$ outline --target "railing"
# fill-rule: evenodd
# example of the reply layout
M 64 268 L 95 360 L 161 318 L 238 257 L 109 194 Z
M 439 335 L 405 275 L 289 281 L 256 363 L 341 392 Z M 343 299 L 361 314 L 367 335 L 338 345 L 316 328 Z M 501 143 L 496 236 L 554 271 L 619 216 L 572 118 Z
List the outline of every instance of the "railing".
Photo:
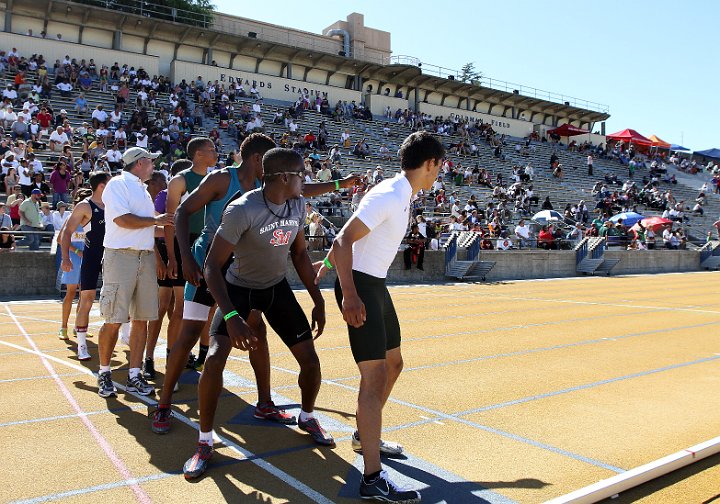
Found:
M 575 246 L 576 256 L 576 265 L 580 264 L 586 257 L 588 252 L 588 248 L 589 238 L 584 238 Z
M 542 90 L 536 88 L 485 76 L 481 76 L 479 79 L 473 80 L 469 83 L 482 87 L 506 92 L 566 105 L 602 113 L 609 114 L 609 109 L 608 105 L 577 98 L 560 93 Z M 461 71 L 423 62 L 419 58 L 403 55 L 391 57 L 390 62 L 394 64 L 400 64 L 418 66 L 424 74 L 445 78 L 450 78 L 460 81 Z
M 451 262 L 456 261 L 457 247 L 457 237 L 454 233 L 450 238 L 446 244 L 445 255 L 445 266 L 446 272 Z
M 475 239 L 467 249 L 467 261 L 476 261 L 478 258 L 480 250 L 480 239 Z
M 145 0 L 68 0 L 74 3 L 78 3 L 88 5 L 119 11 L 144 17 L 166 20 L 195 26 L 208 27 L 212 24 L 214 18 L 213 14 L 200 7 L 195 10 L 189 10 L 160 4 Z
M 702 246 L 700 250 L 700 262 L 702 263 L 710 257 L 714 255 L 720 255 L 720 242 L 714 241 L 709 241 Z

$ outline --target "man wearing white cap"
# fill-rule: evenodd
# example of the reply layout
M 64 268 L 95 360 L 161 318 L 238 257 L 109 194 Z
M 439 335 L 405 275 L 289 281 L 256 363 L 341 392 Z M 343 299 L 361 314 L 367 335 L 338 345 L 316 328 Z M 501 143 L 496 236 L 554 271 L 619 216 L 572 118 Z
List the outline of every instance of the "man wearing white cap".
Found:
M 112 380 L 110 364 L 121 324 L 132 318 L 130 341 L 130 367 L 126 390 L 148 396 L 154 390 L 145 380 L 140 372 L 147 333 L 147 323 L 158 317 L 158 291 L 155 253 L 154 248 L 154 227 L 172 225 L 174 215 L 166 214 L 155 216 L 154 203 L 144 183 L 153 173 L 153 160 L 159 156 L 141 148 L 134 147 L 127 150 L 123 156 L 124 169 L 121 174 L 109 180 L 102 194 L 102 200 L 105 206 L 106 231 L 103 243 L 105 249 L 103 257 L 103 284 L 100 297 L 100 311 L 105 320 L 99 334 L 100 371 L 98 377 L 98 394 L 102 397 L 109 397 L 117 394 Z

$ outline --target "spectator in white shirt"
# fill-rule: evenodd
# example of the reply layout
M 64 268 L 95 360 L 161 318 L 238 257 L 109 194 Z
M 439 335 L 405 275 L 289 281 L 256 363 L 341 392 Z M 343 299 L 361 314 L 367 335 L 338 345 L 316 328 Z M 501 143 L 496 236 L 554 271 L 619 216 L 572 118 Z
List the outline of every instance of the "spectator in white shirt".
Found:
M 51 151 L 56 152 L 61 152 L 64 145 L 69 144 L 69 139 L 62 126 L 58 126 L 56 130 L 50 135 L 49 142 L 49 146 Z
M 99 333 L 99 350 L 100 370 L 98 378 L 99 393 L 100 397 L 109 397 L 117 394 L 112 381 L 110 365 L 120 325 L 132 318 L 128 385 L 141 395 L 150 395 L 154 388 L 147 383 L 140 372 L 147 335 L 147 321 L 156 320 L 158 315 L 158 288 L 154 242 L 155 226 L 173 226 L 173 216 L 168 214 L 156 216 L 153 201 L 144 183 L 151 177 L 153 170 L 153 160 L 160 154 L 152 154 L 141 148 L 131 148 L 126 151 L 123 157 L 125 167 L 122 174 L 111 179 L 103 190 L 102 198 L 105 208 L 106 231 L 104 239 L 103 274 L 103 284 L 100 297 L 101 312 L 105 322 Z
M 98 104 L 96 108 L 92 114 L 93 128 L 98 129 L 100 124 L 107 125 L 108 114 L 103 108 L 103 104 Z
M 70 216 L 70 212 L 67 212 L 67 204 L 63 201 L 59 201 L 57 204 L 57 209 L 52 214 L 52 224 L 55 231 L 58 232 L 63 226 Z
M 529 227 L 525 223 L 525 219 L 520 219 L 517 226 L 515 228 L 515 234 L 518 239 L 521 248 L 531 246 L 533 245 L 533 241 L 532 234 Z
M 72 84 L 66 80 L 64 80 L 56 85 L 57 88 L 60 92 L 61 96 L 66 97 L 70 97 L 72 92 L 73 88 Z

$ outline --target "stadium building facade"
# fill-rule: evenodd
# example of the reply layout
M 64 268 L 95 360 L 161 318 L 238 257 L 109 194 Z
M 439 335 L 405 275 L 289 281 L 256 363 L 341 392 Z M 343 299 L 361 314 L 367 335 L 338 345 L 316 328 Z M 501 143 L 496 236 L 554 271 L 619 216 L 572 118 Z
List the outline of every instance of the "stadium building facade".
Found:
M 365 26 L 363 14 L 351 13 L 345 21 L 337 21 L 318 34 L 216 12 L 205 22 L 191 24 L 160 18 L 152 2 L 114 1 L 95 1 L 95 5 L 61 0 L 5 0 L 0 5 L 0 21 L 5 30 L 0 34 L 1 47 L 16 47 L 24 54 L 41 53 L 49 62 L 69 56 L 106 63 L 113 61 L 144 69 L 151 75 L 167 75 L 174 81 L 202 79 L 229 83 L 240 80 L 246 86 L 255 85 L 265 98 L 294 102 L 299 94 L 326 96 L 332 105 L 339 100 L 363 102 L 378 116 L 389 106 L 392 111 L 408 109 L 436 116 L 462 115 L 488 121 L 497 132 L 519 137 L 526 136 L 534 131 L 542 135 L 549 129 L 565 123 L 603 133 L 609 110 L 607 106 L 529 87 L 483 77 L 480 81 L 462 82 L 457 72 L 425 63 L 416 58 L 392 55 L 390 33 Z M 592 134 L 586 138 L 595 144 L 604 142 L 604 136 Z M 173 10 L 173 16 L 182 21 L 182 15 Z M 35 36 L 26 36 L 30 29 Z M 44 31 L 46 38 L 37 37 Z

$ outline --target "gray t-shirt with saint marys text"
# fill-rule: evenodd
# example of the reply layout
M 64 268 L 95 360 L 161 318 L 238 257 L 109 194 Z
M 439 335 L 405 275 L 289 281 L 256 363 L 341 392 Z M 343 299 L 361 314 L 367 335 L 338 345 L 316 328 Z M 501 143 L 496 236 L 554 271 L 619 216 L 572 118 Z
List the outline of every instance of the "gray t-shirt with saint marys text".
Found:
M 298 233 L 302 232 L 305 219 L 305 198 L 290 199 L 287 204 L 277 205 L 263 197 L 262 189 L 257 189 L 244 194 L 237 200 L 229 204 L 223 215 L 217 234 L 230 243 L 234 244 L 234 260 L 227 272 L 226 279 L 230 284 L 253 289 L 265 289 L 278 283 L 285 277 L 287 270 L 287 263 L 290 247 L 296 238 Z

